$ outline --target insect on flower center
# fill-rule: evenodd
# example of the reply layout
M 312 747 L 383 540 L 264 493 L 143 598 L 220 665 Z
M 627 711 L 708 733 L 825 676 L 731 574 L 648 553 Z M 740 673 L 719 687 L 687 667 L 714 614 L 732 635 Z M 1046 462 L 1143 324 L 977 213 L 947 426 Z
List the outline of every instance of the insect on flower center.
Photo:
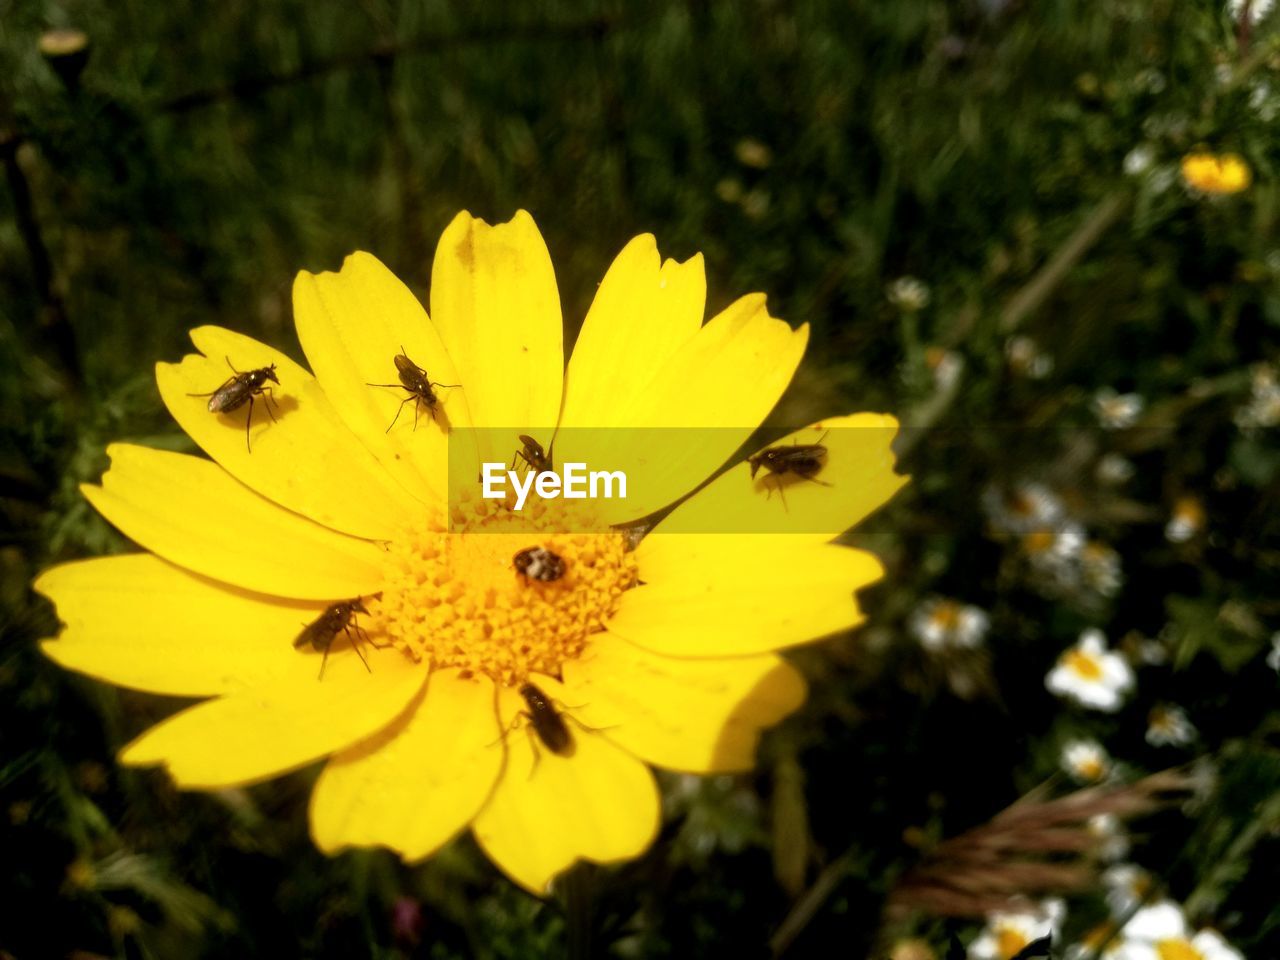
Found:
M 1064 665 L 1082 679 L 1089 681 L 1097 681 L 1103 676 L 1103 669 L 1098 658 L 1082 650 L 1075 649 L 1067 652 L 1063 657 Z
M 433 524 L 413 529 L 389 545 L 381 597 L 369 604 L 373 626 L 409 655 L 429 661 L 433 667 L 457 667 L 470 674 L 484 674 L 507 686 L 517 685 L 533 672 L 558 676 L 562 663 L 580 656 L 591 634 L 600 631 L 624 592 L 636 583 L 636 565 L 622 533 L 571 533 L 564 530 L 590 528 L 588 524 L 565 524 L 562 514 L 568 508 L 559 501 L 531 503 L 517 516 L 502 502 L 469 498 L 454 508 L 452 531 Z M 514 557 L 535 548 L 540 559 L 539 565 L 516 564 Z M 548 565 L 547 557 L 560 558 L 561 564 Z

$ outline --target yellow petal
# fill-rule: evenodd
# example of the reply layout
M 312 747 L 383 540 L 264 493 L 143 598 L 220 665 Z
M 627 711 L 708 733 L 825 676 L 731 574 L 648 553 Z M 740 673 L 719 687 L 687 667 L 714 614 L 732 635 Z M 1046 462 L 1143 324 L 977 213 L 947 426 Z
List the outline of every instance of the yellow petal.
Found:
M 311 806 L 311 832 L 319 849 L 331 854 L 349 846 L 383 845 L 410 861 L 429 856 L 472 820 L 496 784 L 503 759 L 493 685 L 488 679 L 460 679 L 455 668 L 432 673 L 421 701 L 389 727 L 331 758 L 315 786 Z
M 513 436 L 498 449 L 481 449 L 482 458 L 491 461 L 508 461 L 517 443 L 514 431 L 523 428 L 547 433 L 558 422 L 563 376 L 563 322 L 552 262 L 542 237 L 529 214 L 520 210 L 510 222 L 492 226 L 463 211 L 451 222 L 442 235 L 434 259 L 431 286 L 431 314 L 467 392 L 470 412 L 476 428 L 511 428 Z M 495 447 L 496 436 L 480 434 L 482 447 Z
M 235 691 L 284 676 L 316 675 L 314 662 L 293 649 L 292 640 L 323 610 L 323 603 L 279 599 L 226 586 L 190 573 L 147 553 L 100 558 L 60 565 L 40 574 L 33 587 L 56 604 L 59 619 L 66 625 L 56 639 L 42 642 L 43 651 L 61 665 L 122 686 L 178 696 L 207 696 Z
M 663 533 L 759 532 L 764 533 L 825 533 L 832 537 L 850 528 L 891 498 L 910 478 L 894 473 L 895 458 L 890 445 L 897 433 L 897 422 L 893 417 L 871 414 L 854 414 L 825 420 L 785 437 L 770 447 L 820 443 L 827 448 L 825 464 L 812 480 L 790 475 L 777 476 L 762 467 L 753 480 L 750 465 L 746 460 L 729 469 L 672 512 L 656 529 Z
M 539 743 L 535 759 L 532 732 L 520 725 L 506 734 L 507 760 L 494 794 L 473 823 L 476 838 L 488 855 L 511 879 L 535 894 L 544 895 L 552 879 L 578 859 L 601 863 L 636 857 L 650 845 L 659 827 L 660 799 L 651 773 L 645 765 L 601 735 L 578 728 L 569 721 L 574 742 L 572 757 L 556 756 Z M 503 690 L 503 717 L 514 717 L 524 705 L 513 691 Z M 552 697 L 561 691 L 552 681 L 540 679 L 539 684 Z
M 440 505 L 447 493 L 448 429 L 465 429 L 471 424 L 465 388 L 437 386 L 433 391 L 438 399 L 435 419 L 400 387 L 376 387 L 368 384 L 399 384 L 395 358 L 402 350 L 412 362 L 426 370 L 430 380 L 439 384 L 463 384 L 455 365 L 421 303 L 403 283 L 372 255 L 360 252 L 347 257 L 339 273 L 299 273 L 293 289 L 295 321 L 301 344 L 323 389 L 346 424 L 392 476 L 424 502 Z
M 805 681 L 793 668 L 775 656 L 696 660 L 670 658 L 648 652 L 607 633 L 598 635 L 580 658 L 564 665 L 564 696 L 574 717 L 646 761 L 665 768 L 700 773 L 750 771 L 761 729 L 773 725 L 803 704 Z
M 413 502 L 349 432 L 312 375 L 285 355 L 246 336 L 216 327 L 204 327 L 191 331 L 192 340 L 205 355 L 190 354 L 179 364 L 157 363 L 156 374 L 161 396 L 176 421 L 210 456 L 243 483 L 264 496 L 319 523 L 362 538 L 391 539 Z M 275 365 L 280 384 L 266 383 L 274 398 L 274 407 L 263 397 L 256 398 L 252 411 L 251 450 L 247 447 L 244 426 L 250 411 L 248 405 L 223 416 L 208 412 L 208 397 L 191 395 L 215 391 L 232 375 L 228 361 L 241 371 Z
M 336 600 L 374 593 L 380 588 L 382 551 L 372 543 L 341 534 L 285 510 L 249 490 L 214 463 L 195 457 L 125 444 L 111 444 L 106 451 L 113 461 L 100 486 L 82 485 L 81 490 L 99 512 L 133 540 L 171 562 L 226 583 L 283 597 Z
M 190 707 L 153 727 L 121 750 L 120 762 L 137 766 L 164 764 L 180 788 L 207 789 L 244 785 L 283 774 L 364 739 L 393 721 L 420 691 L 428 671 L 393 649 L 379 650 L 367 644 L 363 647 L 370 670 L 350 650 L 332 651 L 321 680 L 316 674 L 279 680 Z M 319 657 L 298 657 L 316 662 Z
M 684 263 L 661 261 L 654 236 L 645 233 L 629 242 L 606 272 L 579 334 L 566 373 L 564 406 L 560 422 L 562 429 L 620 426 L 620 415 L 683 345 L 699 332 L 705 307 L 706 285 L 703 261 L 700 253 Z
M 557 459 L 587 462 L 597 469 L 623 470 L 628 478 L 628 499 L 597 502 L 611 523 L 640 518 L 680 498 L 723 465 L 759 425 L 783 393 L 803 355 L 808 335 L 807 325 L 795 330 L 767 313 L 764 295 L 752 294 L 731 304 L 682 345 L 644 387 L 619 400 L 615 425 L 631 429 L 563 431 L 557 438 Z M 682 427 L 680 435 L 666 429 L 668 444 L 661 433 L 649 438 L 635 431 Z
M 769 535 L 689 535 L 665 537 L 657 533 L 643 541 L 636 554 L 642 585 L 624 593 L 608 626 L 609 631 L 656 653 L 680 657 L 732 657 L 761 653 L 807 642 L 857 625 L 864 619 L 852 592 L 881 578 L 884 569 L 872 554 L 806 537 Z

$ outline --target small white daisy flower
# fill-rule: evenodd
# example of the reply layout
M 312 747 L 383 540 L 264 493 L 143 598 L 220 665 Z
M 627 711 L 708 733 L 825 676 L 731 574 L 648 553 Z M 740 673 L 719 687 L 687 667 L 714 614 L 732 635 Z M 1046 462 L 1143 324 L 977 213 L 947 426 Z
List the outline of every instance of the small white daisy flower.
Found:
M 1242 954 L 1229 945 L 1219 933 L 1210 929 L 1192 932 L 1180 907 L 1169 901 L 1163 901 L 1139 910 L 1125 927 L 1126 948 L 1119 956 L 1124 960 L 1244 960 Z
M 1117 816 L 1110 814 L 1100 814 L 1089 818 L 1086 827 L 1091 836 L 1095 839 L 1097 856 L 1104 862 L 1112 862 L 1120 860 L 1127 856 L 1130 850 L 1129 834 Z
M 1145 737 L 1148 743 L 1154 746 L 1180 746 L 1188 744 L 1196 738 L 1197 730 L 1189 720 L 1186 713 L 1181 707 L 1171 704 L 1162 704 L 1154 707 L 1149 713 L 1148 726 Z
M 1173 543 L 1185 543 L 1204 530 L 1206 520 L 1206 515 L 1202 502 L 1195 496 L 1188 495 L 1178 498 L 1165 529 L 1165 538 Z
M 1076 782 L 1086 784 L 1102 782 L 1111 770 L 1112 762 L 1106 750 L 1098 741 L 1091 739 L 1076 739 L 1065 744 L 1061 756 L 1061 766 Z
M 971 960 L 1010 960 L 1031 943 L 1046 936 L 1057 937 L 1065 914 L 1065 906 L 1062 900 L 1053 899 L 1044 901 L 1037 905 L 1028 903 L 1025 909 L 989 914 L 984 928 L 970 945 L 968 955 Z
M 924 309 L 930 303 L 931 295 L 929 288 L 924 282 L 913 276 L 908 275 L 896 279 L 887 285 L 886 290 L 887 299 L 897 308 L 908 313 L 913 313 Z
M 964 367 L 964 358 L 955 351 L 935 346 L 931 346 L 925 352 L 925 363 L 932 375 L 935 387 L 940 391 L 948 390 L 956 383 Z
M 1123 161 L 1123 171 L 1126 175 L 1134 177 L 1140 176 L 1148 171 L 1152 166 L 1155 160 L 1155 150 L 1151 145 L 1145 143 L 1134 147 L 1126 155 Z
M 1030 563 L 1039 571 L 1056 575 L 1065 582 L 1073 583 L 1077 579 L 1080 556 L 1087 540 L 1083 526 L 1073 521 L 1066 521 L 1055 529 L 1039 530 L 1028 533 L 1022 538 L 1022 548 Z
M 1154 888 L 1153 879 L 1148 871 L 1134 864 L 1117 864 L 1106 869 L 1103 873 L 1101 879 L 1106 892 L 1105 897 L 1112 916 L 1117 919 L 1126 917 L 1151 895 Z
M 1005 345 L 1005 353 L 1010 369 L 1014 374 L 1032 379 L 1042 379 L 1050 373 L 1055 365 L 1053 357 L 1042 351 L 1036 341 L 1026 335 L 1018 335 L 1010 338 Z
M 1250 25 L 1256 25 L 1270 13 L 1274 5 L 1274 0 L 1227 0 L 1226 8 L 1230 17 L 1234 20 L 1238 21 L 1247 14 Z
M 1280 674 L 1280 631 L 1273 633 L 1270 640 L 1272 649 L 1269 652 L 1266 658 L 1266 665 Z
M 1120 394 L 1109 386 L 1097 391 L 1093 399 L 1093 409 L 1100 422 L 1106 429 L 1115 430 L 1128 428 L 1134 424 L 1144 409 L 1145 404 L 1143 399 L 1139 394 L 1133 393 Z
M 1132 461 L 1120 454 L 1114 453 L 1108 453 L 1099 459 L 1096 469 L 1096 476 L 1099 482 L 1112 486 L 1118 486 L 1126 482 L 1134 476 L 1136 469 Z
M 1234 418 L 1237 426 L 1246 431 L 1280 425 L 1280 381 L 1274 368 L 1264 363 L 1253 370 L 1250 401 L 1237 411 Z
M 1073 700 L 1083 707 L 1112 713 L 1119 709 L 1126 695 L 1134 687 L 1134 674 L 1128 663 L 1121 655 L 1108 650 L 1104 634 L 1098 629 L 1088 629 L 1081 633 L 1078 643 L 1064 652 L 1046 678 L 1046 688 L 1055 695 Z
M 908 630 L 926 649 L 937 651 L 946 648 L 974 648 L 983 644 L 990 622 L 988 614 L 980 608 L 943 597 L 935 597 L 923 601 L 911 615 L 908 621 Z
M 1079 551 L 1080 574 L 1083 585 L 1104 597 L 1116 596 L 1123 584 L 1120 554 L 1108 545 L 1099 541 L 1087 541 Z
M 1147 638 L 1141 640 L 1137 648 L 1137 656 L 1142 664 L 1158 666 L 1166 664 L 1169 659 L 1169 648 L 1164 638 Z
M 993 487 L 986 490 L 982 497 L 982 504 L 994 528 L 1001 533 L 1020 534 L 1035 532 L 1049 532 L 1062 523 L 1065 513 L 1063 503 L 1059 497 L 1042 484 L 1031 482 L 1022 484 L 1012 491 L 1005 491 Z

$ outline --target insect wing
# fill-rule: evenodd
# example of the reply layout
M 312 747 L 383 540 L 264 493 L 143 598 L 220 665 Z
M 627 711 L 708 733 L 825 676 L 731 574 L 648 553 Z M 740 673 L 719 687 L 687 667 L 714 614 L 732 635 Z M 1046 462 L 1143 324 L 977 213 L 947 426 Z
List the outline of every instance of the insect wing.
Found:
M 222 413 L 234 411 L 244 404 L 249 398 L 253 387 L 244 379 L 244 375 L 238 375 L 233 377 L 215 391 L 208 402 L 208 410 L 213 413 Z

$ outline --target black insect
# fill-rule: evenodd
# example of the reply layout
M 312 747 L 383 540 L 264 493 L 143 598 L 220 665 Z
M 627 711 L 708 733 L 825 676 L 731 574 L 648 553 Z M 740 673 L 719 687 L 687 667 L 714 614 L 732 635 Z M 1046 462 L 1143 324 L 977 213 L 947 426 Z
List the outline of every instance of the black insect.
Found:
M 329 652 L 339 633 L 345 633 L 367 670 L 371 670 L 367 660 L 359 645 L 360 640 L 380 649 L 387 644 L 375 644 L 355 620 L 356 614 L 369 612 L 360 598 L 332 603 L 311 623 L 305 626 L 293 642 L 295 648 L 300 649 L 309 643 L 313 649 L 324 651 L 318 678 L 322 679 Z
M 575 750 L 575 744 L 564 717 L 558 712 L 552 702 L 541 689 L 528 681 L 518 688 L 528 707 L 527 715 L 530 725 L 540 741 L 553 753 L 562 757 L 571 757 Z
M 751 469 L 750 473 L 753 480 L 762 467 L 774 478 L 778 491 L 782 496 L 782 480 L 785 475 L 790 474 L 815 483 L 830 486 L 827 482 L 816 479 L 816 474 L 820 472 L 827 462 L 828 450 L 820 441 L 826 437 L 825 431 L 818 443 L 785 445 L 770 447 L 748 458 Z
M 273 422 L 277 419 L 271 409 L 275 404 L 271 388 L 264 385 L 269 381 L 279 384 L 274 363 L 266 367 L 243 372 L 236 370 L 227 356 L 226 361 L 233 373 L 219 388 L 209 393 L 195 393 L 188 396 L 209 397 L 208 410 L 216 414 L 229 413 L 248 403 L 248 412 L 246 418 L 246 445 L 251 453 L 250 430 L 255 396 L 264 396 Z
M 394 426 L 405 404 L 413 401 L 415 405 L 414 431 L 416 431 L 420 410 L 424 404 L 435 423 L 439 400 L 432 387 L 454 388 L 460 385 L 438 383 L 430 381 L 427 371 L 413 362 L 401 345 L 401 353 L 393 358 L 397 372 L 399 383 L 369 383 L 370 386 L 404 389 L 410 394 L 402 400 L 395 416 L 385 432 L 389 433 L 390 429 Z
M 550 449 L 545 451 L 538 441 L 527 435 L 521 434 L 517 436 L 523 446 L 515 451 L 512 462 L 513 470 L 517 459 L 521 459 L 535 475 L 544 472 L 552 472 L 554 468 Z
M 564 559 L 552 551 L 539 546 L 535 546 L 520 551 L 513 557 L 513 565 L 518 572 L 528 579 L 544 582 L 552 582 L 560 579 L 565 575 L 566 565 Z

